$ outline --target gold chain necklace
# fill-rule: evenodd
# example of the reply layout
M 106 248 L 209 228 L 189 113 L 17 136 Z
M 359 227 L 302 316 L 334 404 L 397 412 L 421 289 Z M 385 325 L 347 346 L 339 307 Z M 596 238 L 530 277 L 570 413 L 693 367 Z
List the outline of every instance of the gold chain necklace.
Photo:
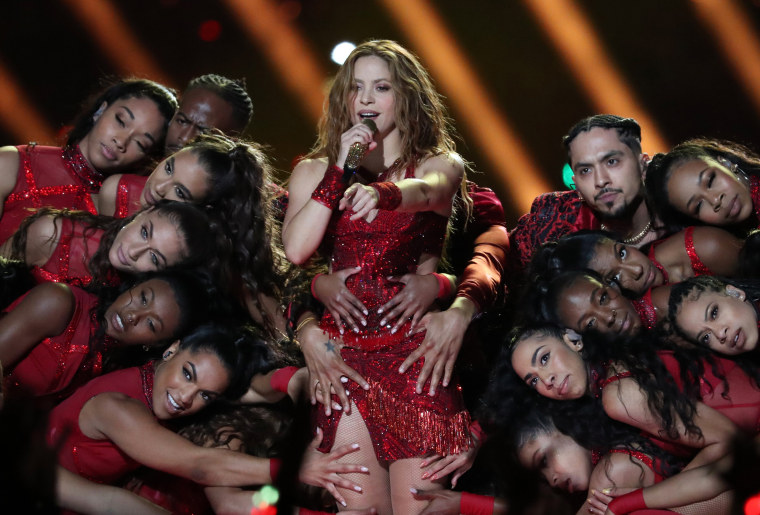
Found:
M 652 225 L 651 219 L 642 230 L 642 231 L 635 235 L 629 238 L 621 240 L 623 244 L 630 245 L 635 245 L 639 243 L 651 229 Z M 611 232 L 603 223 L 600 226 L 601 230 Z

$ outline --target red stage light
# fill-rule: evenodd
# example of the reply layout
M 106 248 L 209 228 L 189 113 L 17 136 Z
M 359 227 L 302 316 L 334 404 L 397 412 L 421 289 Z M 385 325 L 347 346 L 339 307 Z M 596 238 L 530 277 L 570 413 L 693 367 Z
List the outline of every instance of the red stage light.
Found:
M 199 28 L 198 33 L 200 39 L 206 42 L 212 42 L 218 39 L 221 33 L 221 26 L 219 22 L 215 20 L 207 20 L 202 22 Z

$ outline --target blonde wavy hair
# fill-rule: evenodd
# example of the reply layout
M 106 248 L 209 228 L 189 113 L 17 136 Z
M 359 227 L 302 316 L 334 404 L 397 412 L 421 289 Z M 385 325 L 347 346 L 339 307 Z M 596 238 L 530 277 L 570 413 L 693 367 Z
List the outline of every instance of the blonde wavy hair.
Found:
M 422 160 L 430 156 L 445 155 L 456 152 L 455 138 L 456 133 L 442 97 L 436 90 L 431 77 L 414 54 L 392 40 L 371 40 L 360 44 L 350 54 L 333 79 L 322 117 L 320 121 L 317 141 L 306 158 L 327 157 L 329 163 L 336 163 L 340 147 L 341 135 L 353 125 L 350 114 L 350 107 L 356 94 L 354 82 L 354 68 L 359 57 L 378 56 L 386 62 L 390 70 L 395 109 L 395 122 L 401 136 L 401 171 L 410 166 L 416 166 Z M 466 180 L 463 179 L 460 189 L 465 209 L 469 217 L 472 202 L 466 190 Z

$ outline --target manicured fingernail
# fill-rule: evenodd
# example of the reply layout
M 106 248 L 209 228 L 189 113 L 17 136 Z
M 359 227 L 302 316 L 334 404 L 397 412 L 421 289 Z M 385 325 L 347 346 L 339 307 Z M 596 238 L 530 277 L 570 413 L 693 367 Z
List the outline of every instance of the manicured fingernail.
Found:
M 437 473 L 435 474 L 431 477 L 431 481 L 432 479 L 433 481 L 438 479 L 438 477 Z
M 411 489 L 410 487 L 410 492 L 417 495 L 418 491 L 417 489 L 412 487 Z
M 347 507 L 347 503 L 345 501 L 341 501 L 341 504 L 345 507 Z
M 347 382 L 349 381 L 347 377 L 343 376 L 341 376 L 340 381 L 345 384 L 345 383 L 349 383 Z
M 359 329 L 358 328 L 354 328 L 354 332 L 357 333 L 359 333 Z
M 366 320 L 362 320 L 362 322 L 363 326 L 367 326 L 367 324 Z M 366 316 L 366 313 L 365 314 Z
M 381 308 L 378 309 L 378 314 L 382 314 L 383 313 L 383 309 Z M 381 324 L 382 326 L 382 321 Z
M 608 495 L 611 493 L 612 489 L 613 488 L 608 487 L 601 490 L 603 494 Z
M 354 485 L 354 490 L 358 492 L 362 492 L 362 488 L 360 486 L 356 485 L 355 487 Z
M 363 389 L 368 390 L 369 390 L 370 387 L 369 384 L 364 384 L 362 385 Z
M 349 390 L 345 390 L 346 396 L 349 396 L 350 395 L 350 391 Z
M 367 472 L 370 470 L 366 467 L 362 466 L 361 469 L 362 472 Z
M 366 317 L 368 315 L 368 311 L 365 309 L 363 312 L 363 313 Z
M 595 489 L 591 489 L 590 492 L 591 496 L 593 497 L 595 494 Z M 589 498 L 589 502 L 591 499 L 592 498 Z
M 359 447 L 360 447 L 358 443 L 355 443 L 350 446 L 354 449 L 359 449 Z
M 422 479 L 427 479 L 429 477 L 429 473 L 425 472 L 427 473 L 425 473 L 422 475 Z
M 391 334 L 395 334 L 397 330 L 395 327 L 391 330 Z
M 344 333 L 344 332 L 343 328 L 340 328 L 339 331 L 342 336 Z
M 400 372 L 398 373 L 404 373 L 405 369 L 404 367 L 399 367 L 398 371 Z

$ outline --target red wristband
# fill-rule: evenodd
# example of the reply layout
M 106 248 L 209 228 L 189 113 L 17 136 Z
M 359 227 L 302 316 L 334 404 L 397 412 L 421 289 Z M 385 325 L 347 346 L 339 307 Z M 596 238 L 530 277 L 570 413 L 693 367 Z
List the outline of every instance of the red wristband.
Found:
M 492 515 L 494 510 L 495 498 L 490 496 L 486 496 L 462 492 L 460 500 L 460 513 L 463 515 Z
M 312 193 L 311 198 L 321 204 L 333 210 L 337 207 L 340 199 L 348 186 L 342 180 L 343 170 L 332 164 L 326 171 L 323 178 Z
M 453 287 L 448 277 L 442 274 L 435 273 L 431 274 L 437 279 L 439 286 L 439 290 L 437 296 L 438 299 L 446 299 L 450 297 L 453 291 Z
M 647 507 L 643 494 L 643 489 L 638 489 L 616 498 L 608 504 L 608 510 L 612 511 L 615 515 L 622 515 L 630 513 L 637 510 L 646 509 Z
M 288 392 L 288 385 L 292 376 L 300 369 L 297 367 L 292 366 L 286 367 L 277 370 L 270 376 L 270 386 L 273 390 L 287 394 Z
M 320 300 L 316 293 L 314 288 L 316 279 L 325 274 L 319 273 L 318 272 L 313 278 L 311 282 L 311 287 L 310 287 L 312 295 L 316 300 Z
M 278 475 L 282 464 L 282 460 L 275 458 L 270 458 L 270 472 L 271 482 L 274 483 Z
M 472 422 L 469 429 L 471 434 L 477 441 L 477 445 L 482 445 L 486 440 L 487 436 L 485 432 L 482 428 L 478 420 Z
M 377 208 L 382 210 L 393 211 L 401 204 L 402 198 L 402 194 L 400 188 L 395 184 L 391 182 L 378 182 L 368 185 L 377 191 L 378 195 L 378 199 Z

